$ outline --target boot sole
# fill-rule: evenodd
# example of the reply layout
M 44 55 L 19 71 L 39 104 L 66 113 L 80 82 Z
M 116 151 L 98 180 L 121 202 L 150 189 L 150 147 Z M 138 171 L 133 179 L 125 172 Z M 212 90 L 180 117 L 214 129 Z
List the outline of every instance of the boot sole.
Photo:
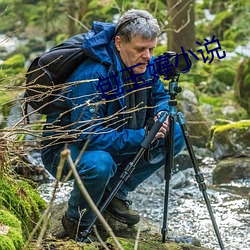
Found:
M 124 217 L 122 217 L 116 214 L 112 213 L 109 211 L 105 210 L 105 212 L 113 218 L 120 222 L 124 224 L 130 225 L 134 225 L 138 223 L 140 220 L 136 222 L 131 220 L 124 219 Z

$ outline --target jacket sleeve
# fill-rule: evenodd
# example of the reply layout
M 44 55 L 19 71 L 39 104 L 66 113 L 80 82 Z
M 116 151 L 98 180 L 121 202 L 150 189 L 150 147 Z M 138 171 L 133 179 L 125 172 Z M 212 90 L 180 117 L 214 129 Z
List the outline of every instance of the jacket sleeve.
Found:
M 153 66 L 155 57 L 153 56 L 150 61 L 149 66 L 146 72 L 146 77 L 147 79 L 151 78 L 152 80 L 151 85 L 152 83 L 152 86 L 150 100 L 151 98 L 150 103 L 155 106 L 154 111 L 154 115 L 161 111 L 169 111 L 169 106 L 168 102 L 170 98 L 168 91 L 165 90 L 163 82 L 161 81 L 157 72 L 154 66 L 153 69 L 150 69 L 152 64 Z
M 154 100 L 155 105 L 154 114 L 155 116 L 158 112 L 163 111 L 169 111 L 169 106 L 168 102 L 170 98 L 169 94 L 164 88 L 164 86 L 161 80 L 158 79 L 152 86 L 152 97 Z
M 76 143 L 82 148 L 86 142 L 87 144 L 87 150 L 103 150 L 115 155 L 120 155 L 136 153 L 140 147 L 140 144 L 144 138 L 146 133 L 144 129 L 139 129 L 135 130 L 129 129 L 115 129 L 105 125 L 108 123 L 112 123 L 112 117 L 106 117 L 106 101 L 103 99 L 102 94 L 97 88 L 99 79 L 96 79 L 97 75 L 92 73 L 92 80 L 71 86 L 67 91 L 67 96 L 66 101 L 71 110 L 70 112 L 71 122 L 71 131 L 75 134 L 77 139 Z M 86 65 L 82 64 L 72 76 L 68 80 L 69 82 L 73 81 L 75 82 L 79 79 L 89 79 L 90 72 L 97 72 L 104 74 L 102 67 L 98 68 L 93 68 L 93 71 L 89 68 L 88 72 L 86 72 Z

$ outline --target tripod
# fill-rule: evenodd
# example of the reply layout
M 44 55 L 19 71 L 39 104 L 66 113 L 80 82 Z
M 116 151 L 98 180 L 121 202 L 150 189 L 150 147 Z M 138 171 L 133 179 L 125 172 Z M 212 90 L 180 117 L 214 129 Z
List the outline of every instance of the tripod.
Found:
M 218 242 L 220 246 L 221 250 L 225 250 L 215 218 L 212 209 L 206 190 L 206 186 L 203 175 L 200 170 L 190 141 L 189 134 L 187 130 L 183 114 L 181 112 L 177 112 L 177 100 L 175 99 L 176 95 L 182 91 L 181 87 L 178 86 L 179 75 L 175 81 L 174 77 L 170 82 L 169 85 L 169 92 L 170 96 L 169 105 L 169 112 L 168 116 L 169 122 L 169 131 L 166 140 L 167 149 L 165 165 L 165 192 L 164 211 L 162 231 L 162 242 L 165 243 L 166 241 L 166 235 L 168 231 L 167 226 L 168 207 L 169 189 L 169 185 L 171 177 L 174 164 L 174 125 L 176 117 L 180 125 L 183 135 L 190 158 L 194 168 L 196 181 L 197 181 L 199 188 L 203 195 L 213 226 Z
M 174 123 L 177 116 L 183 134 L 190 157 L 194 167 L 196 180 L 199 185 L 199 188 L 202 193 L 206 203 L 207 208 L 209 212 L 210 216 L 221 250 L 225 249 L 220 235 L 206 191 L 206 187 L 203 176 L 199 169 L 197 161 L 190 142 L 183 115 L 179 112 L 176 111 L 177 101 L 175 98 L 177 94 L 181 92 L 182 89 L 178 86 L 178 75 L 177 80 L 172 79 L 169 84 L 169 92 L 170 96 L 169 105 L 169 113 L 165 112 L 162 112 L 159 118 L 155 123 L 148 134 L 142 142 L 140 149 L 133 159 L 126 167 L 120 177 L 119 181 L 99 210 L 101 213 L 105 210 L 112 200 L 124 182 L 127 180 L 134 170 L 138 162 L 153 140 L 155 136 L 161 127 L 168 115 L 169 119 L 169 130 L 167 138 L 166 137 L 167 149 L 165 167 L 165 178 L 166 182 L 165 189 L 164 214 L 163 217 L 162 238 L 162 242 L 166 243 L 167 225 L 168 203 L 169 187 L 169 183 L 171 178 L 174 161 Z M 97 219 L 96 215 L 89 226 L 83 231 L 82 235 L 83 241 L 87 240 L 88 236 L 92 229 Z
M 99 210 L 101 213 L 105 210 L 116 194 L 124 182 L 127 180 L 134 170 L 138 162 L 151 143 L 155 137 L 155 136 L 161 127 L 163 123 L 167 117 L 167 112 L 162 112 L 159 118 L 155 123 L 152 128 L 143 141 L 142 141 L 140 150 L 138 152 L 135 156 L 133 160 L 129 163 L 128 164 L 121 175 L 119 181 Z M 93 220 L 87 228 L 86 228 L 82 234 L 83 240 L 83 241 L 88 239 L 87 238 L 93 227 L 97 219 L 96 215 Z

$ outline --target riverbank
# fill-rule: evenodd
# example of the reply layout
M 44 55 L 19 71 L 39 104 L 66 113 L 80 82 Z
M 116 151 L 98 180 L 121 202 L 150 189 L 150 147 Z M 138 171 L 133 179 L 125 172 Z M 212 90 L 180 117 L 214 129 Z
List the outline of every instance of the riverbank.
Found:
M 249 233 L 250 227 L 249 223 L 250 217 L 249 203 L 247 194 L 250 190 L 250 180 L 242 182 L 240 181 L 235 181 L 228 184 L 218 185 L 212 185 L 212 172 L 215 166 L 215 161 L 211 158 L 203 158 L 201 170 L 203 173 L 207 187 L 207 191 L 224 244 L 227 250 L 245 250 L 249 249 L 250 243 Z M 183 237 L 195 237 L 201 241 L 202 246 L 216 250 L 220 250 L 203 197 L 197 186 L 192 167 L 178 172 L 174 174 L 170 182 L 170 196 L 168 208 L 169 216 L 168 226 L 171 232 L 183 239 Z M 164 198 L 165 182 L 162 178 L 162 174 L 158 172 L 150 178 L 134 192 L 129 195 L 133 203 L 133 208 L 139 211 L 141 217 L 145 218 L 151 221 L 158 229 L 159 235 L 162 224 L 162 220 L 164 204 Z M 68 200 L 72 186 L 72 181 L 63 185 L 58 191 L 55 202 L 58 203 Z M 39 189 L 42 196 L 48 201 L 50 198 L 53 182 L 52 183 L 42 184 Z

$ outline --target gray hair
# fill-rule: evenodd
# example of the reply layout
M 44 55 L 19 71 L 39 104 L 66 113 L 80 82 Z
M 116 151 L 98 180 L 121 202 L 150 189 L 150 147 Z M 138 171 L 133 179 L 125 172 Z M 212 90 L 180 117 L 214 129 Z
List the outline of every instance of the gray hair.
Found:
M 149 12 L 142 10 L 137 10 L 131 9 L 133 10 L 129 10 L 122 15 L 119 19 L 116 28 L 116 36 L 120 36 L 123 40 L 126 43 L 130 42 L 134 36 L 138 34 L 139 35 L 144 39 L 151 40 L 155 39 L 160 33 L 160 29 L 157 21 Z

